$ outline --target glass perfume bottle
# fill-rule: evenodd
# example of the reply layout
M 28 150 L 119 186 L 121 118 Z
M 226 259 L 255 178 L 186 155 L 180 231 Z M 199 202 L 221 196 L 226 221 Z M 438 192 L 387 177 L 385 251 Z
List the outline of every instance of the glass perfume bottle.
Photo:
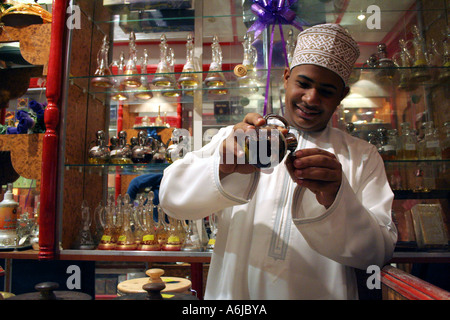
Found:
M 222 71 L 222 50 L 220 45 L 218 39 L 217 35 L 213 35 L 213 43 L 211 44 L 212 54 L 212 59 L 211 63 L 209 67 L 209 71 L 205 79 L 205 86 L 209 88 L 208 92 L 215 95 L 223 95 L 228 92 L 226 88 L 224 88 L 226 84 L 226 80 L 224 75 Z
M 168 227 L 165 218 L 166 216 L 162 208 L 159 205 L 157 206 L 158 220 L 156 224 L 156 231 L 158 242 L 161 248 L 164 246 L 167 241 L 168 233 Z
M 132 229 L 135 237 L 135 241 L 138 247 L 142 244 L 142 238 L 144 234 L 144 229 L 142 221 L 144 221 L 143 215 L 145 214 L 144 211 L 144 206 L 146 199 L 145 195 L 142 193 L 138 193 L 134 202 L 135 206 L 132 209 L 131 215 L 132 219 Z
M 379 69 L 376 74 L 376 78 L 380 81 L 385 81 L 392 80 L 395 74 L 396 70 L 394 63 L 391 59 L 387 58 L 386 46 L 383 42 L 377 45 L 378 50 L 377 54 L 378 58 L 378 62 L 377 67 Z
M 173 77 L 170 74 L 170 68 L 169 64 L 170 58 L 168 58 L 169 51 L 166 35 L 162 34 L 160 38 L 160 46 L 159 44 L 160 52 L 160 57 L 154 77 L 152 81 L 152 84 L 157 87 L 164 87 L 168 88 L 173 86 L 175 82 Z
M 171 217 L 168 217 L 169 221 L 167 232 L 167 239 L 166 243 L 162 245 L 162 250 L 167 251 L 180 251 L 181 249 L 182 243 L 182 239 L 179 232 L 177 220 Z
M 432 120 L 424 123 L 425 136 L 424 137 L 425 144 L 424 147 L 424 158 L 428 160 L 441 160 L 442 156 L 438 130 L 434 128 L 434 124 Z
M 154 192 L 150 191 L 147 196 L 147 203 L 144 205 L 142 218 L 141 222 L 144 231 L 142 236 L 141 243 L 138 248 L 139 250 L 148 251 L 157 251 L 161 250 L 158 240 L 157 232 L 157 228 L 154 222 L 153 216 L 154 206 L 153 202 L 154 196 Z
M 91 164 L 105 164 L 109 162 L 110 157 L 110 153 L 109 149 L 106 144 L 106 138 L 105 134 L 103 130 L 99 130 L 96 134 L 96 146 L 92 147 L 89 151 L 88 156 L 88 162 Z
M 442 60 L 442 69 L 439 76 L 439 80 L 443 83 L 447 83 L 450 79 L 450 26 L 447 26 L 446 30 L 445 31 L 443 43 Z
M 121 212 L 122 214 L 122 222 L 120 231 L 117 240 L 116 246 L 115 250 L 136 250 L 137 248 L 135 237 L 131 227 L 131 208 L 132 204 L 130 203 L 130 199 L 128 194 L 123 195 L 123 203 Z
M 417 138 L 413 130 L 411 130 L 409 122 L 404 122 L 401 124 L 402 132 L 400 138 L 400 143 L 401 145 L 399 159 L 408 160 L 418 160 L 417 149 Z
M 149 163 L 152 161 L 154 152 L 153 148 L 148 143 L 149 138 L 147 137 L 147 133 L 144 131 L 140 131 L 138 134 L 138 145 L 134 146 L 132 150 L 131 160 L 135 163 Z
M 411 69 L 410 69 L 413 65 L 413 58 L 410 53 L 407 47 L 407 43 L 404 39 L 400 39 L 399 42 L 400 51 L 394 54 L 393 59 L 395 65 L 399 68 L 398 71 L 399 75 L 398 88 L 404 91 L 410 91 L 415 90 L 419 85 L 411 79 Z
M 186 142 L 184 134 L 183 136 L 180 129 L 175 129 L 173 130 L 171 140 L 172 144 L 169 145 L 166 149 L 166 160 L 168 163 L 172 163 L 175 161 L 184 157 L 186 153 L 190 151 L 190 145 L 189 138 L 188 136 Z
M 199 82 L 199 76 L 195 67 L 194 54 L 194 49 L 193 38 L 192 34 L 188 34 L 187 38 L 186 49 L 186 61 L 183 67 L 182 72 L 178 80 L 178 84 L 184 89 L 188 89 L 185 93 L 191 95 L 193 94 L 193 90 L 189 90 L 190 89 L 194 89 L 198 86 Z
M 428 69 L 428 63 L 426 55 L 426 44 L 424 39 L 421 34 L 416 24 L 412 28 L 413 37 L 414 37 L 412 41 L 414 53 L 413 57 L 414 61 L 413 65 L 414 69 L 412 72 L 412 80 L 421 83 L 425 82 L 431 79 L 431 75 Z
M 122 78 L 121 82 L 125 87 L 138 88 L 141 84 L 136 63 L 137 59 L 137 52 L 135 40 L 135 33 L 131 30 L 129 38 L 129 56 L 127 61 L 125 65 L 124 75 Z
M 153 97 L 147 78 L 148 54 L 147 49 L 144 49 L 143 58 L 142 57 L 141 68 L 141 72 L 140 81 L 141 85 L 137 88 L 135 93 L 134 94 L 135 97 L 140 100 L 148 100 L 152 98 Z
M 133 163 L 131 159 L 131 151 L 130 147 L 127 143 L 127 135 L 126 131 L 120 131 L 119 134 L 119 138 L 113 137 L 110 139 L 111 143 L 111 147 L 113 148 L 111 151 L 111 163 L 116 164 L 128 164 Z
M 209 238 L 208 242 L 206 246 L 206 251 L 211 252 L 214 250 L 216 240 L 218 229 L 217 227 L 218 223 L 218 218 L 216 214 L 211 214 L 210 216 L 209 214 L 208 220 L 210 231 Z
M 185 240 L 181 248 L 182 251 L 194 251 L 198 252 L 203 251 L 203 248 L 200 239 L 200 237 L 197 226 L 196 221 L 192 220 L 187 221 L 189 222 L 184 221 L 183 225 L 185 230 L 186 235 L 185 236 Z
M 107 36 L 104 36 L 103 40 L 102 45 L 97 55 L 97 68 L 94 74 L 94 78 L 91 81 L 92 85 L 96 87 L 109 88 L 113 87 L 114 83 L 112 76 L 112 73 L 109 67 L 108 63 L 108 59 L 109 45 L 107 40 Z
M 124 52 L 121 52 L 119 56 L 119 60 L 117 70 L 117 75 L 114 79 L 114 85 L 112 90 L 111 99 L 115 101 L 127 101 L 129 97 L 128 96 L 128 95 L 125 91 L 125 86 L 121 84 L 121 81 L 124 73 L 125 63 L 125 57 Z
M 253 93 L 258 91 L 258 84 L 255 78 L 256 77 L 255 68 L 257 61 L 257 52 L 256 48 L 252 45 L 253 37 L 251 33 L 246 33 L 244 36 L 244 40 L 242 44 L 244 51 L 244 55 L 242 64 L 247 72 L 242 77 L 238 77 L 238 83 L 239 87 L 244 89 L 246 91 L 243 93 Z
M 102 250 L 111 250 L 115 249 L 116 244 L 115 229 L 114 217 L 115 211 L 114 196 L 110 195 L 108 199 L 107 204 L 105 208 L 99 208 L 95 211 L 98 215 L 98 220 L 101 224 L 103 231 L 103 233 L 100 239 L 100 242 L 97 249 Z
M 92 221 L 91 219 L 90 210 L 87 201 L 83 200 L 81 207 L 81 229 L 78 235 L 76 242 L 76 249 L 85 250 L 94 250 L 95 246 L 94 240 L 90 229 Z
M 169 77 L 172 84 L 167 89 L 162 91 L 162 95 L 166 97 L 178 97 L 182 94 L 181 93 L 178 87 L 178 84 L 175 79 L 174 67 L 175 65 L 175 55 L 173 49 L 169 47 L 168 50 L 167 61 L 169 68 L 169 72 L 168 77 Z

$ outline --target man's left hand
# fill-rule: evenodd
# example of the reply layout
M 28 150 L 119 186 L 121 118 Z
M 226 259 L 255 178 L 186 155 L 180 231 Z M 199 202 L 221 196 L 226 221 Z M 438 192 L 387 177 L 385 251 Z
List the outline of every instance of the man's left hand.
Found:
M 289 155 L 286 161 L 286 165 L 293 180 L 300 185 L 306 187 L 314 193 L 318 202 L 328 209 L 334 201 L 341 184 L 342 174 L 342 166 L 334 154 L 319 148 L 296 150 L 293 154 Z

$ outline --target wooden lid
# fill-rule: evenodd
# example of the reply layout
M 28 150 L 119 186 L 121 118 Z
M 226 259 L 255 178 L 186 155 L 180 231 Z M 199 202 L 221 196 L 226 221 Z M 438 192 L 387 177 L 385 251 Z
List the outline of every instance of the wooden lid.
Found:
M 191 281 L 187 279 L 178 277 L 162 277 L 162 274 L 164 274 L 164 270 L 160 269 L 150 269 L 145 272 L 150 277 L 132 279 L 124 281 L 118 284 L 117 288 L 118 290 L 118 295 L 122 294 L 141 293 L 146 292 L 143 288 L 144 285 L 148 283 L 159 283 L 164 282 L 166 286 L 161 292 L 164 293 L 172 292 L 173 293 L 180 293 L 188 291 L 191 287 Z

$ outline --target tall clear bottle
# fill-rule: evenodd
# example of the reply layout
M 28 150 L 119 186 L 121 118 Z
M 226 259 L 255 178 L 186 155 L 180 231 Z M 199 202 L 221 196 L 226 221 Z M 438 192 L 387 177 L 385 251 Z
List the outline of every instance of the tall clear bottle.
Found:
M 144 231 L 142 236 L 141 243 L 138 248 L 139 250 L 148 251 L 157 251 L 162 250 L 158 241 L 157 228 L 154 222 L 153 214 L 154 206 L 153 202 L 154 196 L 154 192 L 150 191 L 147 197 L 147 202 L 143 209 L 143 213 L 141 222 Z
M 442 155 L 439 136 L 438 131 L 434 126 L 433 121 L 429 121 L 424 123 L 425 134 L 424 139 L 425 143 L 425 147 L 424 151 L 425 159 L 430 160 L 442 160 Z
M 160 43 L 159 47 L 160 51 L 160 56 L 156 71 L 153 79 L 151 83 L 157 87 L 169 88 L 173 86 L 175 83 L 173 75 L 169 75 L 171 71 L 168 62 L 169 61 L 168 56 L 169 53 L 166 35 L 162 34 L 160 38 Z
M 443 63 L 442 67 L 444 67 L 441 71 L 439 76 L 439 80 L 443 83 L 447 83 L 450 79 L 450 26 L 447 26 L 446 30 L 445 31 L 443 43 L 442 62 Z
M 107 203 L 105 208 L 96 207 L 96 214 L 98 214 L 97 219 L 100 223 L 103 231 L 98 248 L 100 250 L 111 250 L 115 249 L 116 243 L 115 231 L 114 218 L 115 210 L 114 195 L 109 195 Z
M 253 37 L 251 33 L 246 33 L 244 36 L 244 40 L 242 44 L 243 46 L 244 53 L 242 65 L 244 66 L 246 71 L 243 76 L 238 77 L 238 83 L 239 87 L 245 89 L 243 92 L 245 94 L 256 92 L 260 89 L 258 87 L 258 83 L 256 80 L 256 70 L 257 56 L 257 52 L 256 48 L 252 45 Z
M 184 221 L 183 225 L 185 230 L 185 240 L 183 243 L 181 250 L 184 251 L 194 251 L 198 252 L 203 251 L 203 248 L 201 242 L 200 237 L 197 226 L 196 221 L 192 220 L 190 220 L 187 222 Z
M 123 198 L 122 215 L 122 226 L 118 236 L 115 250 L 136 250 L 137 246 L 134 234 L 131 227 L 131 213 L 132 209 L 131 208 L 132 204 L 130 202 L 129 194 L 125 194 Z
M 137 88 L 135 93 L 134 94 L 135 97 L 140 100 L 148 100 L 152 98 L 153 96 L 148 81 L 147 69 L 148 63 L 148 54 L 147 49 L 144 49 L 143 58 L 142 57 L 141 68 L 141 72 L 140 81 L 141 85 Z
M 211 44 L 212 56 L 212 61 L 209 68 L 209 71 L 205 79 L 205 86 L 209 88 L 208 92 L 215 95 L 223 95 L 228 92 L 226 88 L 224 88 L 226 84 L 226 80 L 224 75 L 222 71 L 222 51 L 217 35 L 213 35 L 213 43 Z
M 76 249 L 85 250 L 93 250 L 95 247 L 94 239 L 90 229 L 92 221 L 90 211 L 90 209 L 86 200 L 83 200 L 81 207 L 81 229 L 79 232 L 76 242 Z
M 196 89 L 199 83 L 199 76 L 198 71 L 195 67 L 194 54 L 194 47 L 192 34 L 188 34 L 187 38 L 186 49 L 186 61 L 183 67 L 182 72 L 178 80 L 179 85 L 185 90 L 187 89 L 186 94 L 193 95 L 193 90 L 189 89 Z
M 108 62 L 109 44 L 107 40 L 107 36 L 104 36 L 101 47 L 97 55 L 97 68 L 94 74 L 94 77 L 91 81 L 92 85 L 96 87 L 105 88 L 109 88 L 113 87 L 114 83 L 111 70 L 110 70 Z
M 122 79 L 121 83 L 126 87 L 134 88 L 138 88 L 141 84 L 137 67 L 136 63 L 137 61 L 137 52 L 135 40 L 136 40 L 135 34 L 132 30 L 129 37 L 129 56 L 127 61 L 125 65 L 124 76 Z
M 429 70 L 427 68 L 428 66 L 428 62 L 426 54 L 426 46 L 425 39 L 423 38 L 417 25 L 414 25 L 412 28 L 413 37 L 414 37 L 412 41 L 413 45 L 414 55 L 414 61 L 413 65 L 414 69 L 412 73 L 412 80 L 421 83 L 431 80 L 431 75 Z

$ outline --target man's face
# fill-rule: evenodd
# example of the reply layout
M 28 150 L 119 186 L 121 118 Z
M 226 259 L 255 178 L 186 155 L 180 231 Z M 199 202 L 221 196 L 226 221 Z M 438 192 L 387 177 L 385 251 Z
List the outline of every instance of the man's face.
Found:
M 332 115 L 341 101 L 347 95 L 349 88 L 345 87 L 341 78 L 335 73 L 325 68 L 314 65 L 298 65 L 290 71 L 287 67 L 284 74 L 285 102 L 285 116 L 291 125 L 303 131 L 319 131 L 325 128 Z

